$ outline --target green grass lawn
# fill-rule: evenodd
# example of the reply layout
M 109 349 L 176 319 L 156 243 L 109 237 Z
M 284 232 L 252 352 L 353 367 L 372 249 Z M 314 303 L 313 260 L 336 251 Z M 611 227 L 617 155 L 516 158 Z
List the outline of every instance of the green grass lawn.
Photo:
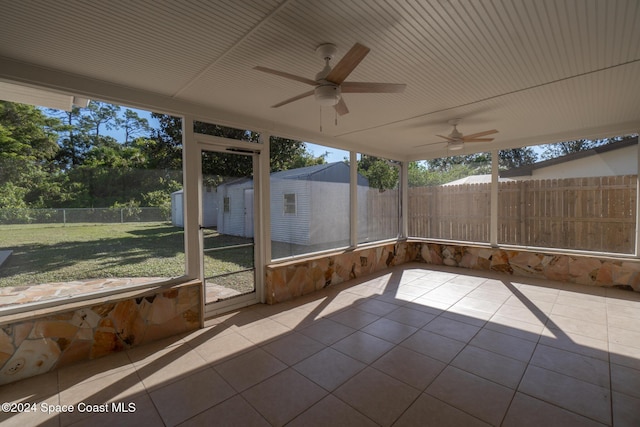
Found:
M 0 250 L 13 250 L 12 256 L 0 267 L 0 287 L 99 278 L 122 277 L 174 277 L 183 275 L 185 266 L 183 230 L 166 223 L 142 223 L 66 225 L 0 225 Z M 252 252 L 246 250 L 241 252 L 225 251 L 217 252 L 207 256 L 205 262 L 207 269 L 221 274 L 253 267 Z M 213 230 L 205 230 L 205 247 L 211 247 L 247 243 L 247 239 L 221 235 Z

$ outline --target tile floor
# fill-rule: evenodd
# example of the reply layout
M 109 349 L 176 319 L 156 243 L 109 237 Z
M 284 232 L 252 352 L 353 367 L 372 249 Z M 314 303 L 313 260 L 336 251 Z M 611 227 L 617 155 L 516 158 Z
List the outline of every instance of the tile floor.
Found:
M 410 264 L 276 306 L 254 306 L 209 320 L 206 329 L 5 386 L 0 389 L 0 401 L 31 403 L 35 412 L 16 414 L 0 413 L 1 425 L 171 426 L 176 425 L 407 426 L 640 426 L 640 294 L 612 289 L 592 288 L 498 275 L 478 275 L 471 271 Z M 55 412 L 64 409 L 53 405 L 73 405 L 74 412 Z

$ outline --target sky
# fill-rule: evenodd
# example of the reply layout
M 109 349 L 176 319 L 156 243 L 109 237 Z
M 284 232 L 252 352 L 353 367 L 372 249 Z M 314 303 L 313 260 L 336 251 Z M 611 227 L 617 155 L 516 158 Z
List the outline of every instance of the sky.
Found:
M 329 153 L 325 160 L 329 163 L 343 161 L 345 157 L 349 159 L 349 153 L 350 152 L 333 148 L 305 142 L 308 151 L 312 153 L 315 157 L 322 155 L 326 152 Z M 151 117 L 151 112 L 145 110 L 141 110 L 133 108 L 121 107 L 122 114 L 127 108 L 137 113 L 141 118 L 145 118 L 149 121 L 149 125 L 156 128 L 159 126 L 159 122 L 155 119 Z M 120 141 L 124 140 L 124 131 L 110 130 L 104 132 L 105 134 L 113 137 L 117 140 Z

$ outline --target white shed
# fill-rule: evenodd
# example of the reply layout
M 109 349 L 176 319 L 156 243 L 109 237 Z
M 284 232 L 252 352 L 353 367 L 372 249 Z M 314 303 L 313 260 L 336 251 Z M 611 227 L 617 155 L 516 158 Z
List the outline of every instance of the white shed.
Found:
M 216 189 L 208 187 L 203 188 L 202 201 L 203 199 L 203 222 L 202 226 L 207 227 L 213 227 L 217 225 L 218 209 L 218 201 Z M 184 209 L 183 190 L 179 190 L 171 194 L 171 211 L 172 225 L 179 227 L 184 227 Z
M 271 240 L 302 245 L 317 245 L 349 239 L 349 190 L 350 166 L 343 162 L 335 162 L 272 173 L 270 186 L 271 228 Z M 253 237 L 253 180 L 245 178 L 223 184 L 218 187 L 218 204 L 223 207 L 218 211 L 218 229 L 219 233 L 249 237 Z M 358 173 L 358 205 L 365 210 L 369 185 L 366 178 Z M 361 232 L 366 230 L 366 224 L 360 223 Z

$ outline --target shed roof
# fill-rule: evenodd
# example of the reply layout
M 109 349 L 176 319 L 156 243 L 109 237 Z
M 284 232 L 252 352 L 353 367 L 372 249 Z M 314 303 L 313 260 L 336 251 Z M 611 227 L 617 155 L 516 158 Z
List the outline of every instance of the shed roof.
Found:
M 272 179 L 286 179 L 305 180 L 323 182 L 349 183 L 350 166 L 346 163 L 341 161 L 337 162 L 316 165 L 299 168 L 276 172 L 271 174 Z M 368 179 L 358 173 L 358 185 L 368 186 Z

